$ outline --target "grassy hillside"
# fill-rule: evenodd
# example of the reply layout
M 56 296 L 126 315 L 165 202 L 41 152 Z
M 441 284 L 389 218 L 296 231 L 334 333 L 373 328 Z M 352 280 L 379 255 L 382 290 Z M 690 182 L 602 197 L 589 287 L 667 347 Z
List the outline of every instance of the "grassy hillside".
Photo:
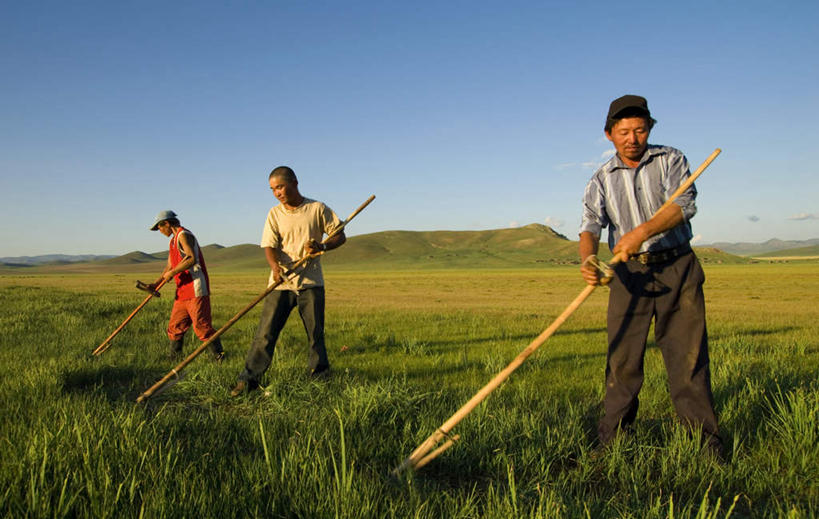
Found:
M 533 224 L 518 228 L 478 231 L 387 231 L 352 237 L 345 246 L 329 254 L 322 260 L 327 266 L 354 267 L 358 265 L 370 268 L 400 269 L 409 268 L 415 269 L 528 267 L 543 265 L 569 264 L 577 261 L 577 244 L 544 225 Z
M 263 250 L 257 245 L 245 244 L 235 246 L 209 250 L 209 246 L 203 247 L 203 252 L 209 269 L 218 268 L 228 268 L 234 270 L 256 269 L 254 268 L 267 269 L 267 264 Z
M 786 257 L 790 258 L 799 257 L 804 257 L 808 258 L 813 257 L 819 257 L 819 245 L 814 245 L 812 246 L 802 247 L 777 251 L 757 255 L 754 257 L 763 258 L 779 258 Z
M 123 265 L 138 264 L 142 263 L 164 261 L 164 259 L 157 256 L 139 251 L 134 251 L 124 255 L 96 262 L 97 263 L 105 265 Z
M 708 247 L 694 247 L 695 252 L 702 263 L 707 264 L 737 264 L 750 263 L 749 259 L 731 254 L 716 248 Z

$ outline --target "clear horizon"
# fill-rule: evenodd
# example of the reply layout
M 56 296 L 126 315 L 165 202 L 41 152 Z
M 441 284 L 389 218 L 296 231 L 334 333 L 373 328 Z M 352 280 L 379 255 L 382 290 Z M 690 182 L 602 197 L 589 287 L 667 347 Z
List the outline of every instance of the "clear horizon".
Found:
M 0 54 L 5 68 L 0 89 L 0 218 L 0 257 L 124 253 L 163 250 L 166 240 L 148 229 L 159 210 L 173 209 L 204 244 L 258 243 L 264 218 L 274 202 L 266 182 L 268 171 L 284 163 L 296 170 L 303 195 L 324 201 L 343 218 L 372 193 L 378 198 L 349 229 L 351 236 L 399 228 L 421 231 L 497 229 L 541 222 L 576 241 L 583 190 L 594 169 L 612 155 L 601 129 L 609 101 L 625 93 L 644 94 L 658 123 L 649 141 L 682 149 L 694 170 L 716 147 L 724 150 L 698 181 L 698 213 L 692 221 L 697 244 L 806 240 L 819 236 L 819 174 L 813 155 L 819 136 L 819 68 L 814 57 L 819 51 L 819 3 L 797 0 L 784 9 L 768 2 L 631 3 L 628 8 L 610 3 L 466 2 L 393 4 L 380 2 L 225 5 L 221 3 L 5 3 L 0 6 Z

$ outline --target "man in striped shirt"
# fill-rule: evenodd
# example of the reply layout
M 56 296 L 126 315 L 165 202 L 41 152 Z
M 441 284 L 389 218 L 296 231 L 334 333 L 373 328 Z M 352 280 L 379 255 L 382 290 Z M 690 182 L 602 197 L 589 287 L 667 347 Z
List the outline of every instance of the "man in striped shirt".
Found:
M 638 408 L 638 395 L 643 382 L 643 363 L 648 332 L 653 319 L 655 327 L 655 340 L 664 358 L 672 402 L 682 422 L 693 429 L 701 429 L 704 444 L 718 455 L 722 452 L 711 387 L 703 289 L 704 273 L 689 244 L 692 234 L 690 220 L 696 212 L 696 189 L 692 186 L 664 210 L 657 212 L 670 196 L 690 175 L 688 162 L 680 151 L 666 146 L 648 145 L 648 137 L 655 122 L 643 97 L 626 94 L 611 103 L 604 129 L 606 137 L 613 143 L 617 153 L 596 171 L 585 189 L 580 237 L 581 274 L 588 284 L 599 284 L 598 271 L 593 265 L 602 229 L 608 227 L 608 245 L 614 254 L 625 253 L 630 260 L 617 264 L 612 281 L 608 309 L 608 345 L 604 415 L 598 423 L 598 436 L 602 445 L 608 444 L 621 428 L 626 428 L 634 422 Z

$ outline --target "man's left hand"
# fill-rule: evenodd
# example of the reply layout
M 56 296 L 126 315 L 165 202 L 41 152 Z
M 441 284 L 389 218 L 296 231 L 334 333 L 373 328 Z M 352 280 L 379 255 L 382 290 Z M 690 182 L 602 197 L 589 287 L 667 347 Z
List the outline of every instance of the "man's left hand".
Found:
M 326 249 L 324 245 L 319 243 L 312 239 L 309 239 L 305 245 L 305 249 L 308 254 L 314 254 L 325 251 Z
M 615 254 L 625 253 L 629 257 L 638 253 L 642 244 L 647 237 L 641 227 L 638 227 L 622 236 L 621 238 L 615 246 L 612 252 Z

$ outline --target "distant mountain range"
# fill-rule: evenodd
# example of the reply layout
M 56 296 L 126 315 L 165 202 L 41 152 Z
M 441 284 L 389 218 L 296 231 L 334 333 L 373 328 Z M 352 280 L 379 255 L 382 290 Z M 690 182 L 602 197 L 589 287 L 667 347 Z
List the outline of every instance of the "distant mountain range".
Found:
M 716 248 L 728 253 L 743 256 L 760 256 L 782 251 L 788 251 L 782 256 L 788 256 L 807 255 L 805 254 L 792 254 L 792 249 L 802 249 L 808 247 L 819 245 L 819 238 L 806 240 L 785 240 L 773 239 L 760 243 L 738 242 L 734 243 L 724 242 L 715 242 L 706 246 Z
M 755 254 L 754 257 L 765 258 L 790 257 L 819 257 L 819 245 L 814 245 L 812 246 L 802 247 L 758 254 Z
M 93 255 L 89 254 L 79 255 L 51 254 L 46 255 L 28 256 L 4 257 L 0 258 L 0 263 L 7 265 L 29 266 L 53 264 L 61 264 L 83 262 L 102 260 L 116 257 L 112 255 Z
M 478 231 L 386 231 L 350 237 L 346 245 L 323 258 L 324 265 L 340 268 L 405 269 L 481 268 L 519 268 L 551 265 L 574 264 L 578 262 L 578 243 L 544 225 L 532 224 L 523 227 Z M 0 264 L 7 268 L 41 267 L 51 270 L 76 271 L 106 271 L 125 270 L 137 272 L 161 270 L 161 262 L 167 261 L 167 251 L 152 253 L 134 251 L 120 256 L 78 255 L 58 255 L 0 258 Z M 819 256 L 819 239 L 803 241 L 770 240 L 761 244 L 737 243 L 718 243 L 695 248 L 703 263 L 742 263 L 750 261 L 746 256 L 765 257 L 778 257 Z M 239 269 L 267 268 L 263 252 L 257 245 L 246 244 L 229 247 L 214 244 L 202 247 L 208 267 Z M 611 256 L 605 244 L 601 244 L 601 258 L 606 259 Z

